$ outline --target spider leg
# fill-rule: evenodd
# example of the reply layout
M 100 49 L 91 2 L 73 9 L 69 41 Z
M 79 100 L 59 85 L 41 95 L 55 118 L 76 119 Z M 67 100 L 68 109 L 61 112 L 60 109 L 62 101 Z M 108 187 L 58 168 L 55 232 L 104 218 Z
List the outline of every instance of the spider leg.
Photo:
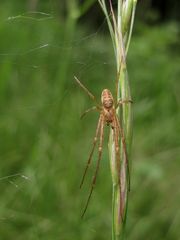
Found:
M 120 189 L 120 203 L 119 214 L 119 218 L 120 216 L 123 222 L 123 203 L 122 190 L 121 177 L 121 173 L 120 158 L 119 141 L 119 133 L 117 123 L 115 118 L 113 122 L 114 127 L 113 130 L 115 145 L 116 162 L 117 170 L 118 174 L 118 178 Z M 120 217 L 119 220 L 120 222 Z
M 116 87 L 116 89 L 115 94 L 116 92 L 115 98 L 116 102 L 115 105 L 117 105 L 118 94 L 118 90 L 119 80 L 121 72 L 121 64 L 120 62 L 120 67 L 117 73 L 116 82 L 116 86 L 115 84 Z
M 99 168 L 102 152 L 102 148 L 104 136 L 104 118 L 102 114 L 100 117 L 101 118 L 100 129 L 100 138 L 98 152 L 98 161 L 97 161 L 95 173 L 92 180 L 92 183 L 90 191 L 85 207 L 81 217 L 83 217 L 87 209 L 92 193 L 95 186 L 96 181 Z
M 124 133 L 119 120 L 116 114 L 115 119 L 115 121 L 119 132 L 121 137 L 122 145 L 124 153 L 126 166 L 127 167 L 128 183 L 128 188 L 130 192 L 130 175 L 129 164 L 127 151 L 125 139 Z
M 119 99 L 115 107 L 116 109 L 121 105 L 125 103 L 132 103 L 134 102 L 130 99 L 123 99 L 125 100 Z
M 88 113 L 91 111 L 98 110 L 100 109 L 96 106 L 94 106 L 88 109 L 81 115 L 81 119 Z
M 93 142 L 93 146 L 88 159 L 84 172 L 80 185 L 80 189 L 81 188 L 84 182 L 85 177 L 88 169 L 90 165 L 94 151 L 96 145 L 99 132 L 102 122 L 102 119 L 101 114 L 98 121 L 97 129 L 96 127 L 96 132 Z
M 93 101 L 95 101 L 97 106 L 99 106 L 99 105 L 94 95 L 84 86 L 76 76 L 74 76 L 74 77 L 76 81 L 79 85 L 89 96 Z
M 115 95 L 116 103 L 115 106 L 117 104 L 118 94 L 118 89 L 119 81 L 121 74 L 121 68 L 122 62 L 122 58 L 121 58 L 119 66 L 119 71 L 118 69 L 116 80 L 116 85 L 115 83 L 116 88 Z

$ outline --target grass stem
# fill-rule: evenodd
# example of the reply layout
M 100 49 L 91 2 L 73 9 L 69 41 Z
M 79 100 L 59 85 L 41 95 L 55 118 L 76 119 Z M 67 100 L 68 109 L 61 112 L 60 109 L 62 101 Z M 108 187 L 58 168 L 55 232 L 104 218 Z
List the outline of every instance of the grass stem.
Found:
M 109 153 L 111 170 L 112 180 L 112 240 L 120 240 L 124 239 L 124 232 L 127 214 L 128 198 L 129 187 L 130 183 L 129 162 L 127 162 L 126 155 L 125 151 L 126 151 L 129 159 L 132 137 L 132 106 L 131 102 L 123 104 L 121 108 L 116 111 L 119 117 L 120 123 L 122 126 L 123 135 L 125 136 L 126 149 L 124 151 L 122 140 L 120 146 L 120 173 L 118 172 L 116 155 L 115 152 L 115 145 L 113 137 L 113 130 L 110 131 L 109 144 Z M 126 57 L 129 47 L 131 39 L 133 26 L 134 22 L 135 12 L 137 0 L 125 0 L 127 1 L 118 0 L 117 7 L 117 13 L 115 13 L 111 0 L 109 0 L 109 7 L 104 0 L 98 0 L 101 7 L 106 17 L 112 41 L 115 55 L 117 74 L 117 102 L 119 99 L 126 100 L 131 100 L 130 86 L 129 84 L 127 66 L 126 61 Z M 110 15 L 108 9 L 109 9 L 110 7 Z

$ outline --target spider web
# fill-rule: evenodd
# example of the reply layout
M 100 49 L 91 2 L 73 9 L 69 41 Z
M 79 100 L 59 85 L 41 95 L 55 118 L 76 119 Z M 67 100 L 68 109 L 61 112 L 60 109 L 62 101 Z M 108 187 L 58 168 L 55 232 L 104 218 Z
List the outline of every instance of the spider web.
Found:
M 98 97 L 104 85 L 108 84 L 108 78 L 113 78 L 110 70 L 114 64 L 114 59 L 107 59 L 109 49 L 104 47 L 106 43 L 105 34 L 106 30 L 105 25 L 105 21 L 99 26 L 97 30 L 88 30 L 78 23 L 73 38 L 67 40 L 61 27 L 63 26 L 54 12 L 49 13 L 43 12 L 21 12 L 23 13 L 10 15 L 0 20 L 4 30 L 1 34 L 2 43 L 0 47 L 1 82 L 0 89 L 2 93 L 0 108 L 1 112 L 1 118 L 0 123 L 2 134 L 5 133 L 7 142 L 2 144 L 0 151 L 1 158 L 4 159 L 2 167 L 3 171 L 0 171 L 0 184 L 4 199 L 8 199 L 2 211 L 0 221 L 8 221 L 20 217 L 19 211 L 25 215 L 25 207 L 17 206 L 16 202 L 12 203 L 10 210 L 9 205 L 13 201 L 13 195 L 20 199 L 24 199 L 23 193 L 29 195 L 31 207 L 35 199 L 42 195 L 38 187 L 34 187 L 37 182 L 42 180 L 44 173 L 46 174 L 51 164 L 49 159 L 56 159 L 57 153 L 48 158 L 48 151 L 52 143 L 48 141 L 49 130 L 51 126 L 48 127 L 51 121 L 48 110 L 62 108 L 62 113 L 68 120 L 68 114 L 75 105 L 71 104 L 70 110 L 66 110 L 69 103 L 75 99 L 72 98 L 76 95 L 79 101 L 76 107 L 76 115 L 71 117 L 78 119 L 85 106 L 90 102 L 88 97 L 84 96 L 81 90 L 75 89 L 75 83 L 73 77 L 76 74 Z M 16 143 L 16 138 L 31 137 L 29 132 L 26 137 L 26 132 L 31 131 L 33 124 L 37 130 L 38 137 L 34 140 L 34 134 L 27 144 L 22 140 Z M 60 122 L 59 127 L 62 127 L 62 137 L 69 134 L 71 128 L 78 125 L 68 127 L 65 122 Z M 41 125 L 38 121 L 37 115 L 49 119 L 41 124 L 45 126 L 41 131 Z M 63 147 L 67 151 L 67 147 L 59 142 L 56 150 L 63 154 Z M 60 181 L 54 168 L 55 177 L 54 181 Z M 102 72 L 109 74 L 107 79 L 103 78 Z M 66 182 L 65 180 L 61 183 L 60 187 L 65 188 Z M 28 152 L 28 144 L 32 146 L 32 152 Z M 46 166 L 46 171 L 42 172 L 42 163 Z M 55 30 L 47 34 L 51 29 L 51 24 Z M 59 71 L 65 67 L 64 75 Z M 72 152 L 67 157 L 72 159 Z M 67 165 L 59 167 L 67 169 Z M 14 140 L 14 145 L 9 139 Z M 58 37 L 52 35 L 57 33 Z M 18 135 L 19 131 L 24 133 Z M 58 115 L 60 119 L 63 115 Z M 58 140 L 58 135 L 54 138 Z M 37 142 L 38 147 L 33 142 Z M 63 80 L 57 80 L 62 77 Z

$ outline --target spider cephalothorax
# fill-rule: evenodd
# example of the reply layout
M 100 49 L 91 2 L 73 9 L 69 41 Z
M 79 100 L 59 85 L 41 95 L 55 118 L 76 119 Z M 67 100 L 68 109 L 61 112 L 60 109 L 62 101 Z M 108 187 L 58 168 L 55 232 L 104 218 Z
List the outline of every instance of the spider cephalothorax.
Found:
M 107 109 L 109 109 L 113 107 L 114 102 L 112 94 L 111 94 L 110 90 L 106 89 L 105 88 L 102 92 L 101 97 L 102 106 Z
M 84 216 L 95 185 L 100 162 L 102 153 L 102 149 L 104 136 L 104 125 L 106 124 L 111 126 L 113 133 L 113 137 L 115 145 L 116 162 L 119 176 L 120 188 L 120 192 L 121 190 L 120 173 L 120 154 L 119 147 L 120 137 L 121 139 L 122 145 L 124 153 L 127 169 L 128 171 L 128 175 L 129 177 L 128 160 L 124 133 L 117 115 L 116 110 L 120 104 L 125 103 L 130 103 L 133 101 L 129 100 L 120 100 L 115 104 L 114 105 L 114 100 L 110 90 L 106 89 L 103 90 L 101 96 L 101 105 L 99 105 L 94 96 L 75 76 L 75 79 L 84 91 L 88 94 L 90 98 L 94 100 L 96 104 L 97 105 L 85 111 L 85 113 L 81 116 L 83 116 L 87 113 L 92 110 L 97 110 L 101 113 L 100 114 L 93 143 L 93 146 L 89 156 L 88 160 L 82 179 L 80 186 L 80 188 L 83 184 L 84 180 L 85 177 L 90 164 L 98 138 L 99 136 L 98 158 L 98 159 L 94 176 L 93 176 L 91 189 L 89 194 L 85 208 L 83 212 L 82 216 Z M 121 204 L 120 208 L 121 214 L 122 212 L 122 206 Z M 122 195 L 121 193 L 120 196 Z
M 101 97 L 102 107 L 101 114 L 105 115 L 104 116 L 104 119 L 107 124 L 108 125 L 113 122 L 114 113 L 115 111 L 114 106 L 114 102 L 113 97 L 110 91 L 111 90 L 105 89 L 102 92 Z

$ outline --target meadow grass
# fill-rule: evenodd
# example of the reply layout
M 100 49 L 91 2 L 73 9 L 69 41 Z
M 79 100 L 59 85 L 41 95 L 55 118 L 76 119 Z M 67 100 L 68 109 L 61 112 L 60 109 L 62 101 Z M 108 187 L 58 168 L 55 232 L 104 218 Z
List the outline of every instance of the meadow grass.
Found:
M 116 68 L 113 62 L 113 55 L 111 43 L 109 37 L 101 31 L 90 37 L 85 37 L 95 31 L 76 23 L 73 39 L 65 40 L 64 23 L 55 18 L 50 20 L 40 21 L 25 20 L 2 21 L 8 17 L 17 13 L 17 5 L 8 9 L 4 2 L 0 25 L 0 136 L 0 156 L 1 160 L 0 179 L 1 202 L 0 207 L 0 235 L 2 240 L 17 239 L 67 240 L 71 239 L 102 240 L 111 238 L 111 179 L 108 162 L 107 139 L 105 141 L 102 163 L 94 195 L 85 218 L 81 220 L 80 216 L 87 196 L 90 181 L 87 179 L 84 191 L 78 191 L 79 184 L 94 133 L 98 116 L 94 114 L 90 115 L 81 122 L 79 118 L 84 109 L 91 104 L 90 100 L 83 95 L 74 82 L 73 75 L 78 72 L 84 82 L 97 97 L 105 86 L 113 91 L 110 79 L 115 81 L 114 73 Z M 178 168 L 179 148 L 178 121 L 179 95 L 178 88 L 179 66 L 178 29 L 176 23 L 171 23 L 163 26 L 150 28 L 141 24 L 137 25 L 130 47 L 128 59 L 134 106 L 134 139 L 132 151 L 133 157 L 132 185 L 130 197 L 127 227 L 127 240 L 138 240 L 145 239 L 150 235 L 152 240 L 177 240 L 179 235 L 179 181 Z M 62 77 L 62 68 L 64 59 L 68 59 L 65 77 Z M 18 173 L 21 175 L 7 178 L 7 176 Z M 91 178 L 93 166 L 89 174 Z

